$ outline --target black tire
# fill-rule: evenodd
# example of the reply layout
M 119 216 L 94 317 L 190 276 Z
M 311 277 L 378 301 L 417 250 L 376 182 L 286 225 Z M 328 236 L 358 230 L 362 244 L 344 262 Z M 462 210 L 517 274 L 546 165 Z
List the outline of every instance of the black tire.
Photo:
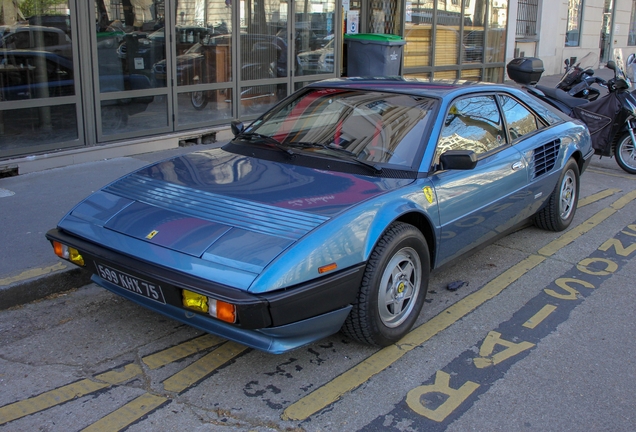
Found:
M 102 107 L 102 130 L 105 132 L 114 131 L 122 129 L 126 127 L 128 120 L 128 115 L 122 106 L 114 105 L 109 106 Z
M 569 226 L 573 219 L 577 208 L 579 193 L 579 169 L 575 160 L 570 159 L 565 166 L 554 190 L 551 194 L 545 206 L 535 215 L 534 222 L 539 228 L 552 231 L 563 231 Z
M 192 105 L 195 109 L 196 110 L 202 110 L 207 106 L 208 102 L 207 98 L 204 91 L 196 91 L 191 93 L 191 101 Z
M 620 138 L 616 146 L 615 152 L 615 156 L 617 164 L 625 171 L 631 174 L 636 174 L 636 153 L 633 142 L 629 133 L 627 133 Z
M 421 232 L 413 226 L 405 223 L 395 222 L 385 232 L 371 253 L 363 277 L 356 301 L 341 330 L 347 336 L 362 343 L 378 346 L 387 346 L 400 340 L 412 328 L 418 317 L 426 297 L 430 268 L 429 253 L 427 243 Z M 380 298 L 388 299 L 388 302 L 380 302 Z

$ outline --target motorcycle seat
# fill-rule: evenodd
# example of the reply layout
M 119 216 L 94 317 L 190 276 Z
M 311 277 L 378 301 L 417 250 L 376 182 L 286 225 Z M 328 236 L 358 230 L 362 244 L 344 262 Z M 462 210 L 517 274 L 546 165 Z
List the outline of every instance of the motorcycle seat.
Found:
M 535 87 L 542 92 L 548 97 L 559 101 L 571 108 L 589 103 L 589 100 L 582 98 L 578 98 L 571 96 L 566 92 L 560 89 L 545 86 L 537 85 Z

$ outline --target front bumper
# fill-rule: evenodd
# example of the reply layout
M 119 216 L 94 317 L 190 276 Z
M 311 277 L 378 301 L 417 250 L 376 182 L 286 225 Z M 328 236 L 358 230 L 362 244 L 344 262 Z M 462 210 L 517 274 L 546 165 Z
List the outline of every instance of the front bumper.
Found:
M 357 294 L 364 269 L 363 264 L 283 290 L 255 295 L 241 290 L 191 276 L 111 250 L 69 234 L 59 229 L 52 229 L 45 235 L 49 241 L 56 241 L 79 250 L 85 260 L 87 269 L 94 273 L 92 280 L 99 285 L 136 303 L 197 328 L 267 352 L 280 353 L 325 337 L 338 331 L 345 319 Z M 196 292 L 235 305 L 237 314 L 237 324 L 225 323 L 207 314 L 186 308 L 182 304 L 182 289 Z M 159 285 L 166 303 L 158 302 L 116 285 L 99 276 L 97 270 L 98 263 L 114 268 L 132 276 Z

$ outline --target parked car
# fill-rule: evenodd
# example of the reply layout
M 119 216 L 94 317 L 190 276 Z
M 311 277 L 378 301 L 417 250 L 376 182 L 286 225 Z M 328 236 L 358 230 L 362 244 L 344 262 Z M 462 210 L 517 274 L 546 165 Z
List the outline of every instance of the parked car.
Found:
M 24 50 L 0 50 L 0 101 L 10 101 L 40 98 L 70 96 L 75 94 L 75 86 L 73 64 L 71 60 L 46 51 Z M 104 104 L 103 110 L 108 113 L 109 123 L 113 124 L 115 129 L 126 124 L 128 116 L 145 111 L 147 107 L 155 98 L 151 97 L 118 99 L 110 101 Z M 117 91 L 150 89 L 150 81 L 145 75 L 100 75 L 99 79 L 100 91 L 104 93 Z
M 396 342 L 412 328 L 424 303 L 430 272 L 530 221 L 545 229 L 559 231 L 571 225 L 577 207 L 580 177 L 593 154 L 589 132 L 583 125 L 543 105 L 521 90 L 503 85 L 435 83 L 400 78 L 378 79 L 336 79 L 313 83 L 286 99 L 245 128 L 239 121 L 231 124 L 236 137 L 223 147 L 190 153 L 144 167 L 102 188 L 77 205 L 47 235 L 57 255 L 93 272 L 93 281 L 116 294 L 189 325 L 270 353 L 282 353 L 341 331 L 356 341 L 382 346 Z
M 5 28 L 4 32 L 0 40 L 0 48 L 7 49 L 39 50 L 46 51 L 71 59 L 72 57 L 72 44 L 71 40 L 67 34 L 59 28 L 31 25 L 25 25 L 19 24 Z
M 218 56 L 224 56 L 224 70 L 229 70 L 227 66 L 231 60 L 227 46 L 231 43 L 229 34 L 206 37 L 191 47 L 184 53 L 178 56 L 176 67 L 177 72 L 176 81 L 178 86 L 215 83 L 220 74 L 225 83 L 232 78 L 224 72 L 217 73 L 217 62 Z M 279 76 L 286 76 L 287 64 L 287 46 L 284 40 L 277 36 L 244 33 L 240 35 L 241 45 L 241 77 L 243 81 L 250 80 L 270 79 Z M 166 85 L 167 74 L 166 59 L 153 64 L 151 79 L 155 87 L 162 87 Z M 191 103 L 196 110 L 203 110 L 207 105 L 208 99 L 215 91 L 196 91 L 191 93 Z M 243 89 L 242 97 L 259 97 L 250 89 Z
M 306 75 L 322 73 L 334 73 L 334 39 L 332 39 L 323 47 L 318 49 L 297 54 L 297 60 L 298 66 L 297 71 L 297 75 Z

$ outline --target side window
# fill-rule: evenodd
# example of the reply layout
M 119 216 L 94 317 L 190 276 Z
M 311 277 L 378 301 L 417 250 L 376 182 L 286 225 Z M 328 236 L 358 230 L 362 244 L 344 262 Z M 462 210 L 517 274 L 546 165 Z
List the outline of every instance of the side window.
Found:
M 525 135 L 533 132 L 543 127 L 543 126 L 536 116 L 515 99 L 507 95 L 500 95 L 501 99 L 502 107 L 510 135 L 511 140 L 515 140 Z
M 505 135 L 499 110 L 493 96 L 472 96 L 455 101 L 447 114 L 436 150 L 435 163 L 439 163 L 439 156 L 447 150 L 472 150 L 478 155 L 489 152 L 498 148 L 506 143 Z

